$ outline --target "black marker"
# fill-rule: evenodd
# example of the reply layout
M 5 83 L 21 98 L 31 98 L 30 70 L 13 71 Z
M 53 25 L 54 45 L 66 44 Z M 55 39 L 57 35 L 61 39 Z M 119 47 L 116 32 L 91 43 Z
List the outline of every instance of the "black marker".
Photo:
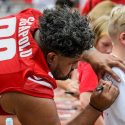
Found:
M 74 95 L 74 93 L 69 91 L 65 91 L 66 94 Z
M 100 86 L 96 88 L 96 91 L 102 91 L 104 87 L 102 86 Z

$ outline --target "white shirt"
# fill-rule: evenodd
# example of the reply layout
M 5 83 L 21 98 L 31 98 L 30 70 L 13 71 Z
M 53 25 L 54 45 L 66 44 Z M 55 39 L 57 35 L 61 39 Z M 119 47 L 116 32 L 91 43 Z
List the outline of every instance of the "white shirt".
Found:
M 105 125 L 125 125 L 125 72 L 124 72 L 120 69 L 115 67 L 113 68 L 112 68 L 115 73 L 120 77 L 121 81 L 120 83 L 116 82 L 110 75 L 106 74 L 105 73 L 104 79 L 108 81 L 108 80 L 112 81 L 114 85 L 118 86 L 120 93 L 118 97 L 115 101 L 108 109 L 104 111 L 104 117 Z

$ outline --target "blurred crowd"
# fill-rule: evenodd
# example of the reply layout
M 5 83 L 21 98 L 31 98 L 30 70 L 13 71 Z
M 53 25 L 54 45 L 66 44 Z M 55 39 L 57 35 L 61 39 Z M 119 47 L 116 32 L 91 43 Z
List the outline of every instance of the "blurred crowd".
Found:
M 31 8 L 36 8 L 40 10 L 42 10 L 48 8 L 54 8 L 55 6 L 56 0 L 0 0 L 0 10 L 1 14 L 0 17 L 11 13 L 15 13 L 26 8 L 33 7 Z M 75 4 L 73 3 L 77 4 L 79 3 L 78 0 L 73 0 L 75 1 L 68 2 L 66 1 L 66 3 L 71 4 Z M 62 3 L 65 1 L 61 0 Z
M 103 1 L 106 1 L 104 0 L 0 0 L 0 10 L 1 14 L 0 16 L 3 16 L 11 13 L 15 13 L 23 9 L 31 7 L 34 8 L 38 8 L 36 9 L 42 10 L 48 8 L 53 8 L 57 5 L 55 4 L 59 4 L 61 5 L 65 4 L 71 7 L 73 7 L 79 10 L 82 15 L 86 15 L 98 4 Z M 125 1 L 123 0 L 109 0 L 107 1 L 112 1 L 114 3 L 121 4 L 125 4 Z

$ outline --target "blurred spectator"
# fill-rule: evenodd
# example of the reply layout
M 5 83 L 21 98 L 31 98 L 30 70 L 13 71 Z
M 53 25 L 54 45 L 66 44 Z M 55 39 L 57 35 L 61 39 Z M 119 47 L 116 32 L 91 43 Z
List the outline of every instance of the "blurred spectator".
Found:
M 93 8 L 88 14 L 88 15 L 91 20 L 91 22 L 95 21 L 96 19 L 103 15 L 110 15 L 111 10 L 117 5 L 117 4 L 111 1 L 104 1 L 100 3 Z
M 108 26 L 109 16 L 104 15 L 99 18 L 94 22 L 92 28 L 93 26 L 93 30 L 95 34 L 95 38 L 94 45 L 96 48 L 98 50 L 103 53 L 105 53 L 110 54 L 112 51 L 113 44 L 110 37 L 109 38 L 108 30 Z
M 106 1 L 104 0 L 86 0 L 85 4 L 81 11 L 82 16 L 83 15 L 86 15 L 99 3 L 103 1 Z M 125 0 L 108 0 L 114 2 L 118 4 L 125 4 Z
M 0 7 L 2 4 L 2 0 L 0 0 Z
M 90 98 L 92 91 L 96 88 L 98 84 L 98 79 L 100 78 L 98 78 L 90 64 L 86 62 L 79 62 L 78 69 L 79 76 L 80 88 L 80 100 L 82 108 L 85 108 L 88 104 L 90 102 Z M 111 53 L 113 45 L 112 46 L 112 42 L 108 34 L 108 26 L 109 16 L 103 16 L 99 18 L 94 22 L 94 24 L 92 26 L 93 30 L 95 34 L 95 38 L 94 45 L 96 49 L 103 53 Z M 102 116 L 100 116 L 97 120 L 94 125 L 104 125 L 104 121 Z
M 104 115 L 105 125 L 125 125 L 125 92 L 125 72 L 116 66 L 117 67 L 112 67 L 113 71 L 117 74 L 118 74 L 121 80 L 121 82 L 118 82 L 114 80 L 111 76 L 111 75 L 106 73 L 104 77 L 104 80 L 109 81 L 111 81 L 113 85 L 117 86 L 119 89 L 119 93 L 120 93 L 117 99 L 113 104 L 113 105 L 106 110 L 103 115 Z M 112 55 L 116 56 L 124 60 L 125 60 L 125 6 L 120 5 L 120 6 L 115 7 L 111 12 L 109 20 L 108 29 L 108 30 L 110 37 L 114 43 L 113 49 L 112 51 Z

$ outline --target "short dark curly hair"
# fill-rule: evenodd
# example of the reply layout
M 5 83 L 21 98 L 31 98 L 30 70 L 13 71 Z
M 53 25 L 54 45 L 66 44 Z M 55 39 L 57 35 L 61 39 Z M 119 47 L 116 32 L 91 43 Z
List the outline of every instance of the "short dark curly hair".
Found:
M 43 14 L 44 15 L 40 17 L 39 21 L 40 39 L 40 45 L 45 49 L 43 50 L 47 53 L 54 51 L 59 53 L 63 56 L 68 57 L 75 57 L 81 54 L 82 54 L 83 51 L 86 50 L 90 49 L 93 45 L 94 34 L 89 26 L 89 22 L 86 16 L 80 16 L 80 15 L 77 11 L 71 12 L 72 11 L 68 8 L 66 8 L 64 9 L 57 10 L 53 9 L 49 10 L 49 9 L 44 10 Z
M 56 6 L 60 6 L 62 8 L 66 6 L 71 7 L 71 8 L 74 7 L 74 2 L 70 0 L 56 0 Z

